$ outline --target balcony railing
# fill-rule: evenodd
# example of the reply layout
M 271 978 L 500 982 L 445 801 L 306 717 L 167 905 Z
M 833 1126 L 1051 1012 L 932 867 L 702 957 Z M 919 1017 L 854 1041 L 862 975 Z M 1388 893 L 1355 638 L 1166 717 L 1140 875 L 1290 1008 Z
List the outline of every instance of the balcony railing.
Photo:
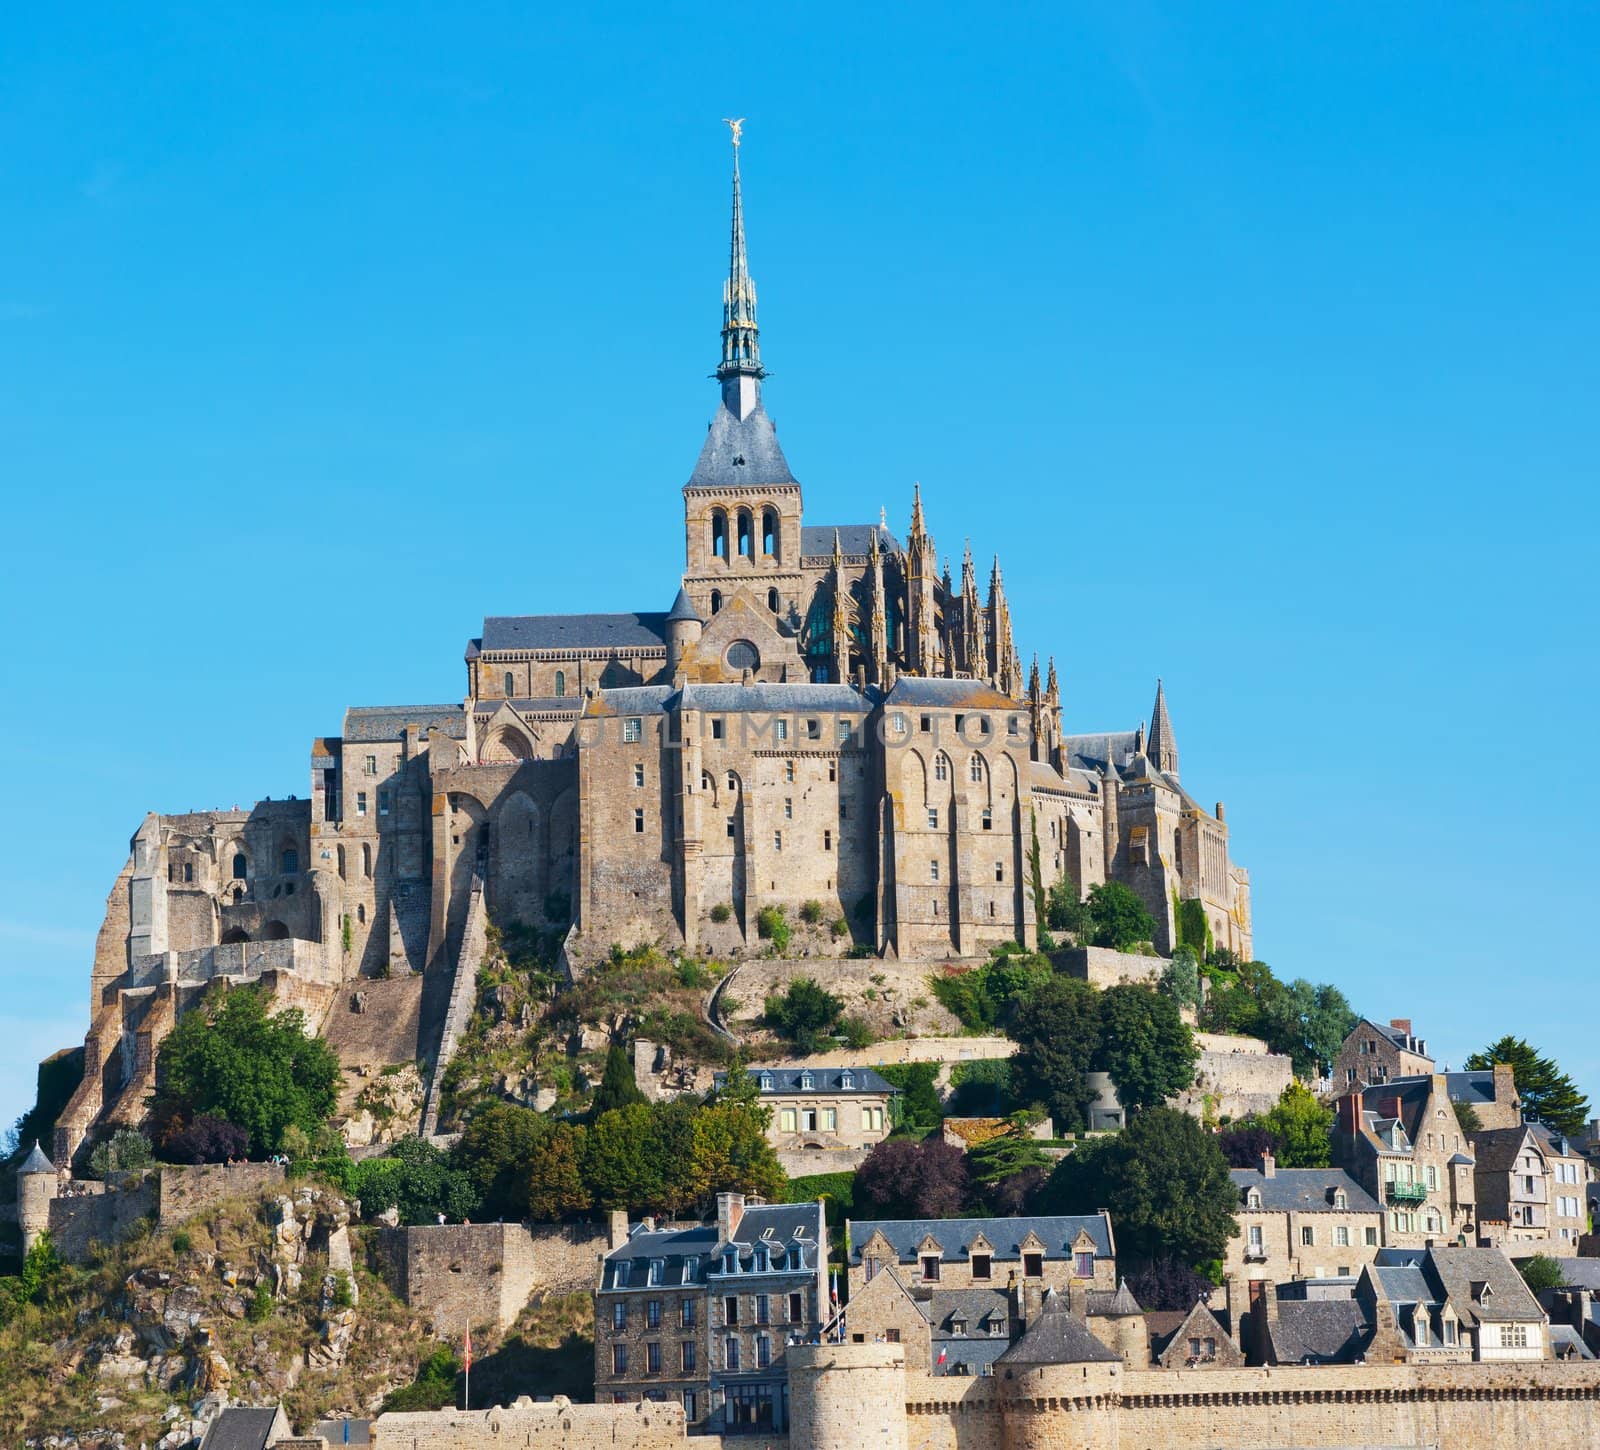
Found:
M 1429 1192 L 1425 1184 L 1417 1182 L 1390 1181 L 1386 1185 L 1388 1200 L 1392 1202 L 1414 1204 L 1425 1201 Z

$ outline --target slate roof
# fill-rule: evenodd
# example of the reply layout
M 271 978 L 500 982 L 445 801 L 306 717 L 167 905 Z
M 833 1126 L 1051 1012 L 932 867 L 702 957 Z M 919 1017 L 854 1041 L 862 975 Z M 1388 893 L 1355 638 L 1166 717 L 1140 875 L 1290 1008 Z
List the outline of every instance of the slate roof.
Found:
M 1372 1337 L 1362 1306 L 1354 1300 L 1280 1300 L 1277 1306 L 1278 1322 L 1269 1328 L 1272 1356 L 1278 1364 L 1298 1364 L 1309 1360 L 1314 1363 L 1351 1363 L 1363 1352 Z
M 1578 1158 L 1584 1156 L 1580 1149 L 1566 1136 L 1542 1123 L 1531 1122 L 1526 1125 L 1544 1151 L 1550 1155 L 1571 1158 Z
M 952 1327 L 953 1320 L 964 1320 L 968 1326 L 965 1337 L 989 1338 L 981 1330 L 981 1326 L 992 1317 L 1005 1327 L 1010 1324 L 1010 1297 L 1006 1290 L 991 1288 L 970 1288 L 950 1290 L 934 1290 L 928 1309 L 934 1339 L 958 1337 Z M 1003 1349 L 1009 1342 L 1004 1331 L 998 1340 Z
M 1513 1128 L 1482 1130 L 1471 1134 L 1470 1138 L 1479 1170 L 1493 1172 L 1508 1172 L 1514 1168 L 1519 1154 L 1530 1136 L 1529 1129 L 1523 1126 Z
M 862 1248 L 876 1232 L 881 1232 L 895 1250 L 898 1262 L 915 1262 L 919 1244 L 930 1234 L 940 1242 L 944 1258 L 956 1263 L 967 1259 L 969 1245 L 981 1233 L 992 1247 L 995 1262 L 1020 1261 L 1021 1244 L 1031 1232 L 1045 1244 L 1045 1258 L 1057 1261 L 1071 1256 L 1072 1244 L 1082 1230 L 1094 1241 L 1096 1258 L 1111 1258 L 1115 1251 L 1108 1214 L 1081 1215 L 889 1220 L 852 1220 L 849 1225 L 850 1263 L 860 1264 Z
M 999 710 L 1016 709 L 1024 702 L 1010 698 L 983 680 L 901 675 L 888 695 L 887 702 L 892 705 L 944 707 L 969 706 Z
M 763 1094 L 790 1095 L 803 1092 L 815 1095 L 873 1093 L 896 1094 L 901 1091 L 870 1068 L 753 1067 L 747 1070 L 747 1076 L 758 1079 L 771 1077 L 772 1087 L 759 1089 Z M 811 1073 L 812 1087 L 802 1088 L 800 1078 L 805 1071 Z M 726 1073 L 714 1073 L 714 1082 L 719 1086 L 725 1081 Z M 851 1075 L 852 1086 L 844 1087 L 842 1080 L 847 1071 Z
M 619 687 L 602 690 L 585 702 L 584 715 L 591 717 L 656 714 L 665 713 L 676 694 L 670 684 Z
M 708 433 L 693 472 L 688 482 L 688 487 L 742 487 L 763 484 L 796 484 L 777 439 L 774 424 L 760 404 L 741 421 L 725 406 L 719 406 L 708 428 Z
M 671 608 L 665 617 L 665 622 L 690 621 L 700 621 L 700 617 L 694 607 L 684 587 L 680 586 Z
M 18 1169 L 18 1173 L 55 1173 L 56 1169 L 49 1159 L 43 1154 L 40 1146 L 36 1139 L 32 1149 Z
M 1152 1321 L 1156 1316 L 1146 1316 L 1147 1331 L 1150 1335 L 1152 1358 L 1157 1360 L 1178 1342 L 1179 1349 L 1188 1349 L 1180 1341 L 1198 1337 L 1203 1340 L 1209 1337 L 1217 1340 L 1217 1358 L 1214 1362 L 1226 1365 L 1242 1363 L 1243 1359 L 1226 1326 L 1205 1301 L 1198 1301 L 1187 1312 L 1173 1311 L 1163 1318 L 1160 1332 Z
M 1551 1256 L 1562 1272 L 1562 1287 L 1586 1288 L 1595 1291 L 1600 1291 L 1600 1258 L 1589 1257 Z M 1524 1245 L 1525 1253 L 1519 1254 L 1519 1258 L 1535 1256 L 1538 1251 L 1535 1245 Z
M 481 719 L 491 716 L 504 704 L 521 714 L 567 713 L 576 714 L 584 705 L 584 696 L 571 694 L 563 696 L 541 697 L 514 697 L 492 700 L 480 700 L 475 703 L 474 714 Z
M 1245 1192 L 1253 1188 L 1260 1192 L 1262 1210 L 1287 1211 L 1334 1211 L 1334 1193 L 1342 1188 L 1347 1196 L 1347 1209 L 1341 1211 L 1378 1213 L 1382 1211 L 1378 1202 L 1342 1169 L 1333 1168 L 1277 1169 L 1270 1178 L 1256 1169 L 1232 1169 L 1229 1176 L 1240 1191 L 1242 1203 Z
M 202 1450 L 264 1450 L 279 1413 L 278 1407 L 230 1407 L 222 1410 L 208 1429 L 202 1442 Z
M 1130 763 L 1135 753 L 1136 731 L 1124 731 L 1082 735 L 1064 736 L 1062 742 L 1063 757 L 1072 768 L 1098 774 L 1108 759 L 1114 762 L 1120 771 Z
M 849 555 L 865 555 L 869 553 L 872 535 L 877 534 L 880 553 L 899 554 L 903 552 L 899 543 L 885 526 L 868 524 L 801 526 L 801 555 L 807 557 L 832 556 L 835 531 L 838 535 L 842 553 Z
M 1475 1105 L 1492 1105 L 1496 1101 L 1494 1095 L 1494 1075 L 1492 1070 L 1447 1072 L 1441 1075 L 1446 1079 L 1447 1093 L 1451 1101 Z
M 872 708 L 872 699 L 848 685 L 804 682 L 788 683 L 755 683 L 688 684 L 682 689 L 679 707 L 714 713 L 764 712 L 794 714 L 808 711 L 865 713 Z M 825 743 L 835 743 L 830 735 L 824 734 Z
M 1033 1321 L 1019 1341 L 999 1356 L 996 1362 L 1021 1365 L 1099 1362 L 1119 1362 L 1121 1357 L 1096 1338 L 1085 1322 L 1062 1308 L 1048 1308 Z
M 1373 1265 L 1372 1273 L 1376 1286 L 1386 1299 L 1392 1302 L 1433 1305 L 1442 1302 L 1436 1289 L 1429 1282 L 1420 1262 L 1403 1264 Z
M 1123 1278 L 1114 1291 L 1100 1290 L 1089 1290 L 1086 1295 L 1086 1309 L 1088 1317 L 1124 1317 L 1141 1315 L 1143 1311 Z
M 666 614 L 658 612 L 566 614 L 517 616 L 488 616 L 484 620 L 482 637 L 476 642 L 481 652 L 544 649 L 611 649 L 664 647 Z
M 1551 1324 L 1547 1331 L 1553 1358 L 1562 1359 L 1594 1359 L 1595 1355 L 1587 1346 L 1580 1331 L 1572 1326 L 1564 1324 Z
M 466 733 L 465 714 L 460 704 L 436 704 L 400 706 L 350 707 L 346 710 L 343 729 L 344 743 L 377 743 L 397 740 L 408 725 L 418 725 L 425 731 L 436 727 L 453 739 L 464 739 Z
M 627 1243 L 608 1253 L 603 1261 L 601 1289 L 632 1289 L 706 1283 L 708 1275 L 721 1271 L 716 1256 L 725 1246 L 720 1242 L 716 1223 L 633 1231 Z M 788 1255 L 783 1272 L 816 1271 L 819 1251 L 826 1252 L 825 1230 L 820 1227 L 820 1205 L 816 1203 L 747 1206 L 731 1240 L 738 1247 L 741 1270 L 752 1262 L 756 1243 L 763 1240 L 775 1246 L 782 1244 Z M 649 1267 L 653 1260 L 661 1260 L 662 1270 L 658 1286 L 650 1286 Z M 629 1265 L 626 1281 L 618 1283 L 621 1264 Z M 792 1249 L 801 1244 L 800 1264 L 795 1264 Z M 691 1258 L 695 1261 L 685 1279 L 685 1266 Z M 804 1228 L 806 1237 L 798 1239 L 795 1231 Z
M 1493 1248 L 1436 1248 L 1426 1251 L 1425 1268 L 1451 1302 L 1462 1322 L 1533 1322 L 1543 1320 L 1545 1316 L 1536 1299 L 1504 1253 Z M 1481 1298 L 1474 1298 L 1473 1285 L 1482 1283 L 1488 1286 L 1490 1293 Z

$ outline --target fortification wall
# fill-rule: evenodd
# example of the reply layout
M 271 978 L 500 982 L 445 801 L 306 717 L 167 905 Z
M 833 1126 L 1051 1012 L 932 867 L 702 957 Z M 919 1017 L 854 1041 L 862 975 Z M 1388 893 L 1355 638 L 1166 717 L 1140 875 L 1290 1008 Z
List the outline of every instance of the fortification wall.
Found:
M 790 1346 L 786 1352 L 790 1397 L 790 1440 L 797 1450 L 908 1450 L 906 1400 L 905 1346 L 899 1344 L 854 1342 Z
M 592 1225 L 529 1225 L 517 1223 L 417 1225 L 384 1231 L 377 1246 L 393 1285 L 411 1307 L 423 1312 L 440 1331 L 458 1332 L 465 1324 L 509 1326 L 535 1293 L 587 1291 L 595 1284 L 597 1260 L 609 1243 L 605 1231 Z
M 1166 969 L 1169 961 L 1162 957 L 1120 952 L 1100 947 L 1071 947 L 1058 950 L 1049 954 L 1050 961 L 1058 972 L 1084 980 L 1101 989 L 1125 982 L 1154 983 Z
M 536 1404 L 524 1396 L 511 1406 L 478 1411 L 449 1411 L 382 1414 L 371 1425 L 371 1450 L 474 1450 L 489 1443 L 510 1450 L 684 1450 L 687 1430 L 682 1404 L 642 1402 L 628 1405 L 578 1405 L 562 1397 Z M 698 1450 L 724 1450 L 723 1436 L 696 1436 L 690 1444 Z M 776 1450 L 786 1450 L 787 1440 L 767 1435 L 758 1443 Z M 733 1444 L 753 1444 L 747 1436 Z M 795 1440 L 796 1450 L 807 1442 Z
M 1171 1104 L 1197 1117 L 1238 1119 L 1249 1114 L 1269 1111 L 1294 1079 L 1292 1061 L 1287 1055 L 1228 1050 L 1202 1050 L 1196 1064 L 1194 1082 L 1190 1089 L 1171 1100 Z
M 234 1164 L 170 1165 L 160 1168 L 158 1183 L 158 1214 L 161 1225 L 168 1226 L 185 1221 L 231 1198 L 256 1194 L 281 1185 L 284 1179 L 284 1168 L 279 1164 L 250 1162 Z
M 49 1204 L 49 1227 L 53 1243 L 63 1258 L 71 1262 L 81 1262 L 88 1257 L 93 1243 L 109 1245 L 119 1242 L 143 1219 L 156 1211 L 157 1189 L 155 1180 L 146 1180 L 134 1187 L 123 1189 L 107 1189 L 101 1184 L 86 1185 L 70 1196 L 54 1198 Z

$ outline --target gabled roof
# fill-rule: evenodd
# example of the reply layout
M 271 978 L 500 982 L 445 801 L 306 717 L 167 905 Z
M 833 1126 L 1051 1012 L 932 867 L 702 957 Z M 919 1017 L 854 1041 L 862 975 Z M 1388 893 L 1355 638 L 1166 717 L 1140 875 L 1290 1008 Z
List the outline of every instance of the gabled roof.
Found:
M 453 739 L 464 739 L 466 734 L 464 709 L 458 704 L 398 706 L 351 707 L 346 710 L 342 736 L 344 743 L 380 743 L 398 740 L 407 726 L 416 725 L 425 733 L 435 727 Z
M 595 718 L 613 716 L 661 714 L 666 712 L 675 697 L 672 685 L 658 684 L 603 689 L 585 701 L 583 713 L 586 717 Z
M 836 525 L 803 526 L 801 532 L 801 555 L 807 557 L 832 556 L 835 531 L 839 537 L 841 552 L 847 555 L 865 555 L 869 554 L 872 535 L 877 535 L 880 554 L 899 554 L 903 552 L 899 543 L 885 526 L 869 524 Z
M 1127 1317 L 1139 1315 L 1144 1313 L 1128 1286 L 1127 1281 L 1123 1277 L 1114 1291 L 1100 1290 L 1088 1290 L 1086 1296 L 1086 1311 L 1088 1317 Z
M 873 707 L 868 696 L 846 684 L 801 682 L 787 683 L 754 682 L 748 685 L 740 683 L 708 684 L 691 683 L 684 686 L 678 704 L 680 708 L 717 713 L 764 712 L 793 714 L 807 711 L 826 712 L 865 713 Z M 825 746 L 837 744 L 837 738 L 825 730 L 822 742 Z
M 1372 1337 L 1363 1307 L 1354 1300 L 1280 1300 L 1277 1306 L 1277 1324 L 1269 1323 L 1268 1332 L 1273 1361 L 1280 1364 L 1319 1363 L 1352 1363 L 1363 1352 Z
M 1071 767 L 1091 773 L 1099 773 L 1108 761 L 1115 765 L 1119 772 L 1132 760 L 1135 752 L 1136 731 L 1119 731 L 1094 734 L 1064 736 L 1062 742 L 1063 757 Z
M 1162 1325 L 1160 1330 L 1146 1318 L 1150 1327 L 1152 1356 L 1159 1359 L 1169 1349 L 1183 1350 L 1187 1347 L 1184 1342 L 1191 1338 L 1211 1338 L 1217 1341 L 1219 1362 L 1242 1363 L 1243 1358 L 1226 1327 L 1204 1300 L 1198 1302 L 1186 1313 L 1176 1313 L 1170 1316 L 1174 1323 Z M 1181 1355 L 1174 1354 L 1174 1364 Z
M 1425 1270 L 1450 1301 L 1462 1322 L 1536 1322 L 1544 1319 L 1544 1313 L 1530 1290 L 1504 1253 L 1494 1248 L 1435 1248 L 1427 1251 L 1424 1261 Z
M 478 645 L 481 652 L 545 649 L 608 649 L 664 647 L 666 614 L 658 612 L 594 613 L 486 617 Z
M 266 1450 L 281 1412 L 277 1406 L 269 1407 L 231 1407 L 223 1409 L 211 1423 L 202 1442 L 202 1450 Z
M 1081 1232 L 1089 1234 L 1097 1257 L 1112 1258 L 1114 1250 L 1108 1214 L 942 1219 L 852 1220 L 850 1224 L 850 1263 L 860 1264 L 862 1248 L 874 1234 L 881 1232 L 893 1248 L 899 1262 L 915 1262 L 921 1242 L 930 1235 L 938 1240 L 945 1258 L 955 1263 L 967 1259 L 969 1246 L 980 1233 L 990 1243 L 994 1260 L 1001 1262 L 1020 1260 L 1021 1246 L 1031 1233 L 1045 1245 L 1045 1259 L 1058 1260 L 1071 1256 L 1072 1245 Z
M 1584 1156 L 1575 1144 L 1563 1134 L 1542 1123 L 1532 1121 L 1526 1125 L 1544 1152 L 1549 1156 L 1580 1158 Z
M 1374 1198 L 1341 1168 L 1284 1169 L 1279 1167 L 1270 1178 L 1256 1169 L 1231 1169 L 1230 1178 L 1243 1197 L 1251 1188 L 1259 1192 L 1262 1210 L 1285 1211 L 1333 1211 L 1335 1194 L 1342 1189 L 1346 1195 L 1347 1211 L 1381 1213 L 1381 1207 Z
M 1469 1135 L 1479 1171 L 1508 1172 L 1514 1168 L 1518 1157 L 1526 1145 L 1536 1151 L 1539 1145 L 1526 1125 L 1511 1128 L 1482 1130 Z
M 984 680 L 900 675 L 886 698 L 889 705 L 941 707 L 945 708 L 964 707 L 993 709 L 999 711 L 1019 709 L 1024 702 L 1010 698 Z
M 1017 1342 L 999 1356 L 997 1362 L 1020 1365 L 1034 1364 L 1101 1363 L 1120 1362 L 1121 1357 L 1106 1346 L 1094 1335 L 1085 1322 L 1063 1308 L 1051 1307 L 1040 1314 Z
M 775 428 L 764 407 L 759 404 L 741 420 L 725 406 L 719 406 L 710 423 L 705 441 L 687 487 L 752 487 L 764 484 L 792 485 L 797 483 L 790 470 L 776 436 Z

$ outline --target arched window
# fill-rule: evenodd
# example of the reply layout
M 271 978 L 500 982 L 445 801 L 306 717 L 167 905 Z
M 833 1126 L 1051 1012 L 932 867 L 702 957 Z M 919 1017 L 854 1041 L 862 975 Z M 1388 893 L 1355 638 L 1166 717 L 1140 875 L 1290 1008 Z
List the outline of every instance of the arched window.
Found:
M 738 532 L 737 541 L 738 552 L 741 557 L 749 558 L 753 557 L 752 516 L 748 510 L 741 509 L 737 516 L 737 528 Z
M 715 589 L 711 591 L 710 600 L 710 607 L 713 615 L 719 612 L 722 606 L 722 596 L 720 591 Z
M 722 509 L 715 509 L 711 516 L 711 551 L 714 558 L 726 559 L 728 555 L 727 528 L 727 515 Z
M 765 555 L 775 557 L 778 553 L 778 516 L 775 509 L 767 508 L 762 511 L 762 550 Z
M 566 676 L 564 670 L 556 670 L 554 680 L 554 693 L 557 698 L 566 696 Z
M 232 878 L 236 880 L 243 880 L 247 878 L 247 861 L 244 853 L 240 852 L 234 855 L 232 862 Z
M 936 781 L 946 781 L 948 777 L 948 759 L 941 753 L 935 756 L 934 769 L 934 776 Z
M 984 779 L 984 770 L 982 760 L 978 755 L 974 754 L 969 763 L 969 778 L 972 783 L 981 784 Z
M 508 671 L 504 673 L 504 685 L 503 692 L 506 697 L 510 697 L 514 695 L 514 677 L 512 672 Z
M 294 874 L 298 872 L 298 852 L 294 847 L 284 848 L 281 854 L 281 869 L 283 874 Z
M 372 852 L 371 845 L 364 843 L 362 847 L 362 865 L 363 875 L 369 879 L 372 875 Z
M 768 590 L 768 606 L 770 611 L 776 615 L 779 611 L 781 602 L 779 592 L 775 587 Z

